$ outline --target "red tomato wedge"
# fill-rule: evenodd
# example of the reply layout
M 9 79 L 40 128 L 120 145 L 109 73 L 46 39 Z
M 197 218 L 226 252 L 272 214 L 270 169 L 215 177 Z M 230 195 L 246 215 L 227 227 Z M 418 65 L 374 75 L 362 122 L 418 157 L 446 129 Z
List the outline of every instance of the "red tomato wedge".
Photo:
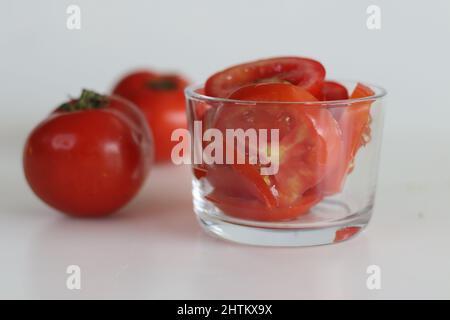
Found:
M 324 81 L 322 85 L 320 93 L 318 99 L 322 101 L 326 101 L 345 100 L 349 98 L 348 92 L 346 88 L 342 85 L 336 82 L 330 81 Z M 335 119 L 339 119 L 342 112 L 343 108 L 338 107 L 334 107 L 329 109 L 335 118 Z
M 356 153 L 360 147 L 366 144 L 370 139 L 370 123 L 371 119 L 370 112 L 370 107 L 373 101 L 354 102 L 351 106 L 345 107 L 345 109 L 338 120 L 338 122 L 342 131 L 345 149 L 352 161 L 356 154 Z M 369 97 L 375 94 L 370 88 L 360 83 L 358 83 L 350 98 L 355 99 Z
M 312 59 L 296 57 L 281 57 L 256 61 L 242 64 L 231 67 L 215 74 L 208 79 L 205 85 L 205 94 L 209 96 L 225 98 L 240 87 L 251 84 L 263 82 L 288 82 L 298 86 L 308 91 L 315 96 L 319 94 L 322 82 L 325 77 L 325 69 L 321 63 Z
M 332 81 L 324 81 L 321 87 L 320 92 L 318 99 L 322 101 L 326 101 L 343 100 L 348 99 L 349 96 L 346 87 L 336 82 Z
M 342 131 L 345 135 L 349 137 L 348 141 L 349 141 L 348 147 L 353 158 L 354 157 L 359 148 L 367 142 L 370 138 L 370 107 L 373 101 L 364 101 L 362 102 L 356 102 L 342 114 L 338 121 Z M 360 83 L 358 83 L 350 98 L 355 99 L 369 97 L 375 94 L 370 88 Z
M 256 185 L 249 180 L 245 179 L 229 165 L 209 165 L 207 169 L 206 176 L 207 180 L 216 191 L 224 195 L 224 196 L 251 200 L 256 200 L 263 202 L 264 200 L 261 196 L 261 194 Z
M 322 196 L 319 193 L 307 191 L 297 202 L 289 206 L 280 208 L 269 208 L 257 201 L 224 195 L 216 190 L 209 195 L 205 197 L 212 202 L 220 209 L 227 214 L 236 218 L 268 222 L 273 221 L 289 221 L 305 214 L 315 205 L 322 200 Z
M 217 110 L 214 127 L 224 131 L 228 129 L 279 129 L 278 172 L 273 175 L 260 175 L 261 165 L 243 164 L 234 164 L 230 166 L 246 180 L 251 182 L 259 192 L 259 198 L 264 199 L 263 204 L 268 208 L 291 207 L 295 204 L 300 202 L 303 194 L 321 181 L 335 161 L 334 156 L 339 153 L 342 146 L 342 141 L 337 123 L 331 114 L 327 109 L 301 105 L 276 103 L 286 101 L 316 101 L 315 97 L 305 90 L 297 86 L 283 83 L 261 83 L 244 87 L 233 93 L 229 98 L 233 99 L 251 101 L 266 101 L 268 105 L 225 105 Z M 294 213 L 302 211 L 292 211 L 288 211 Z M 269 138 L 268 145 L 272 143 Z M 276 101 L 272 105 L 270 101 Z
M 370 108 L 372 101 L 364 101 L 362 102 L 355 102 L 350 105 L 341 108 L 341 113 L 338 122 L 342 133 L 343 147 L 339 155 L 339 159 L 331 174 L 326 177 L 317 187 L 324 195 L 331 195 L 339 192 L 342 190 L 346 175 L 351 172 L 354 158 L 359 148 L 367 142 L 370 137 Z M 373 96 L 375 94 L 370 88 L 360 83 L 358 83 L 350 98 L 354 99 Z
M 356 234 L 361 230 L 361 227 L 355 226 L 350 226 L 352 227 L 347 227 L 340 229 L 336 231 L 335 236 L 334 243 L 344 241 L 352 237 Z

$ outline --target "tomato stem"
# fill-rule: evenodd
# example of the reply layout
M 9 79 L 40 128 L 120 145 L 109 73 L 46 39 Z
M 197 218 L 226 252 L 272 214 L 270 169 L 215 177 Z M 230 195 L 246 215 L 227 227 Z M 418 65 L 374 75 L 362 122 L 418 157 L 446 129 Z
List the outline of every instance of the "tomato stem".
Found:
M 58 109 L 69 112 L 84 110 L 104 108 L 108 102 L 108 98 L 105 96 L 97 93 L 91 90 L 83 89 L 81 94 L 78 99 L 74 99 L 66 103 L 62 104 Z

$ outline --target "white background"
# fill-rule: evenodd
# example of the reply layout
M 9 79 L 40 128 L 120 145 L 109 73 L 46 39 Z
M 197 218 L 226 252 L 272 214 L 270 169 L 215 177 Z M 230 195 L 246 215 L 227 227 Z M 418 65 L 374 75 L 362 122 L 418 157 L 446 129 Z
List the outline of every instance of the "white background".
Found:
M 450 97 L 450 1 L 363 0 L 333 1 L 237 1 L 196 0 L 192 1 L 45 1 L 1 0 L 0 5 L 0 271 L 0 298 L 450 298 Z M 46 114 L 70 95 L 75 96 L 84 87 L 107 92 L 122 73 L 145 65 L 164 71 L 181 71 L 194 82 L 201 82 L 214 71 L 239 62 L 278 55 L 300 55 L 314 57 L 324 63 L 331 78 L 357 79 L 380 84 L 389 91 L 388 106 L 375 216 L 368 230 L 356 239 L 339 245 L 312 248 L 282 249 L 256 248 L 231 244 L 205 236 L 197 225 L 190 205 L 190 185 L 188 168 L 155 168 L 144 190 L 129 206 L 110 219 L 91 221 L 68 219 L 48 208 L 32 195 L 24 180 L 21 167 L 21 150 L 27 134 Z M 76 292 L 65 289 L 65 267 L 70 264 L 80 264 L 83 274 L 82 291 Z M 380 265 L 382 272 L 382 290 L 369 292 L 366 287 L 366 267 L 371 264 Z M 70 3 L 81 7 L 81 30 L 67 30 L 66 9 Z M 382 30 L 368 30 L 366 8 L 372 4 L 381 6 Z

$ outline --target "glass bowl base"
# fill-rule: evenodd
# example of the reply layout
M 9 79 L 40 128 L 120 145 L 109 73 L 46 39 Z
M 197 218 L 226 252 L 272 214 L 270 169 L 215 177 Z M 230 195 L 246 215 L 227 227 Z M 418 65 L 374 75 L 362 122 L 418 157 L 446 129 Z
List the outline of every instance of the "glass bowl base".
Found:
M 258 224 L 251 221 L 244 222 L 244 220 L 238 221 L 233 221 L 233 219 L 223 219 L 216 215 L 212 215 L 200 210 L 195 210 L 197 217 L 202 228 L 210 234 L 219 238 L 234 242 L 251 245 L 263 246 L 296 247 L 313 246 L 337 243 L 353 238 L 363 230 L 369 222 L 372 210 L 367 210 L 347 218 L 340 222 L 335 221 L 332 225 L 316 227 L 296 227 L 292 226 L 284 227 L 271 227 L 265 224 Z

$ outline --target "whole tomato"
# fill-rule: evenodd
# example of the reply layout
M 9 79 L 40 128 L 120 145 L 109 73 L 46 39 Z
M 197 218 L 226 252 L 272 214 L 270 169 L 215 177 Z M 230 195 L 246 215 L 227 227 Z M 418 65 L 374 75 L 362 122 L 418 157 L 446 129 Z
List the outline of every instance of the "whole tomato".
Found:
M 84 89 L 81 96 L 60 106 L 33 130 L 26 141 L 23 158 L 25 176 L 34 193 L 46 203 L 52 207 L 70 215 L 81 216 L 102 216 L 112 213 L 130 201 L 140 189 L 149 171 L 153 156 L 152 138 L 141 112 L 131 103 L 119 97 L 108 97 Z
M 172 148 L 177 143 L 171 141 L 171 137 L 172 133 L 175 129 L 187 127 L 187 123 L 185 105 L 184 88 L 187 86 L 188 82 L 180 76 L 171 74 L 157 74 L 150 71 L 142 70 L 126 75 L 115 87 L 113 92 L 133 102 L 139 107 L 146 117 L 148 125 L 153 133 L 155 146 L 155 161 L 161 163 L 170 161 Z

